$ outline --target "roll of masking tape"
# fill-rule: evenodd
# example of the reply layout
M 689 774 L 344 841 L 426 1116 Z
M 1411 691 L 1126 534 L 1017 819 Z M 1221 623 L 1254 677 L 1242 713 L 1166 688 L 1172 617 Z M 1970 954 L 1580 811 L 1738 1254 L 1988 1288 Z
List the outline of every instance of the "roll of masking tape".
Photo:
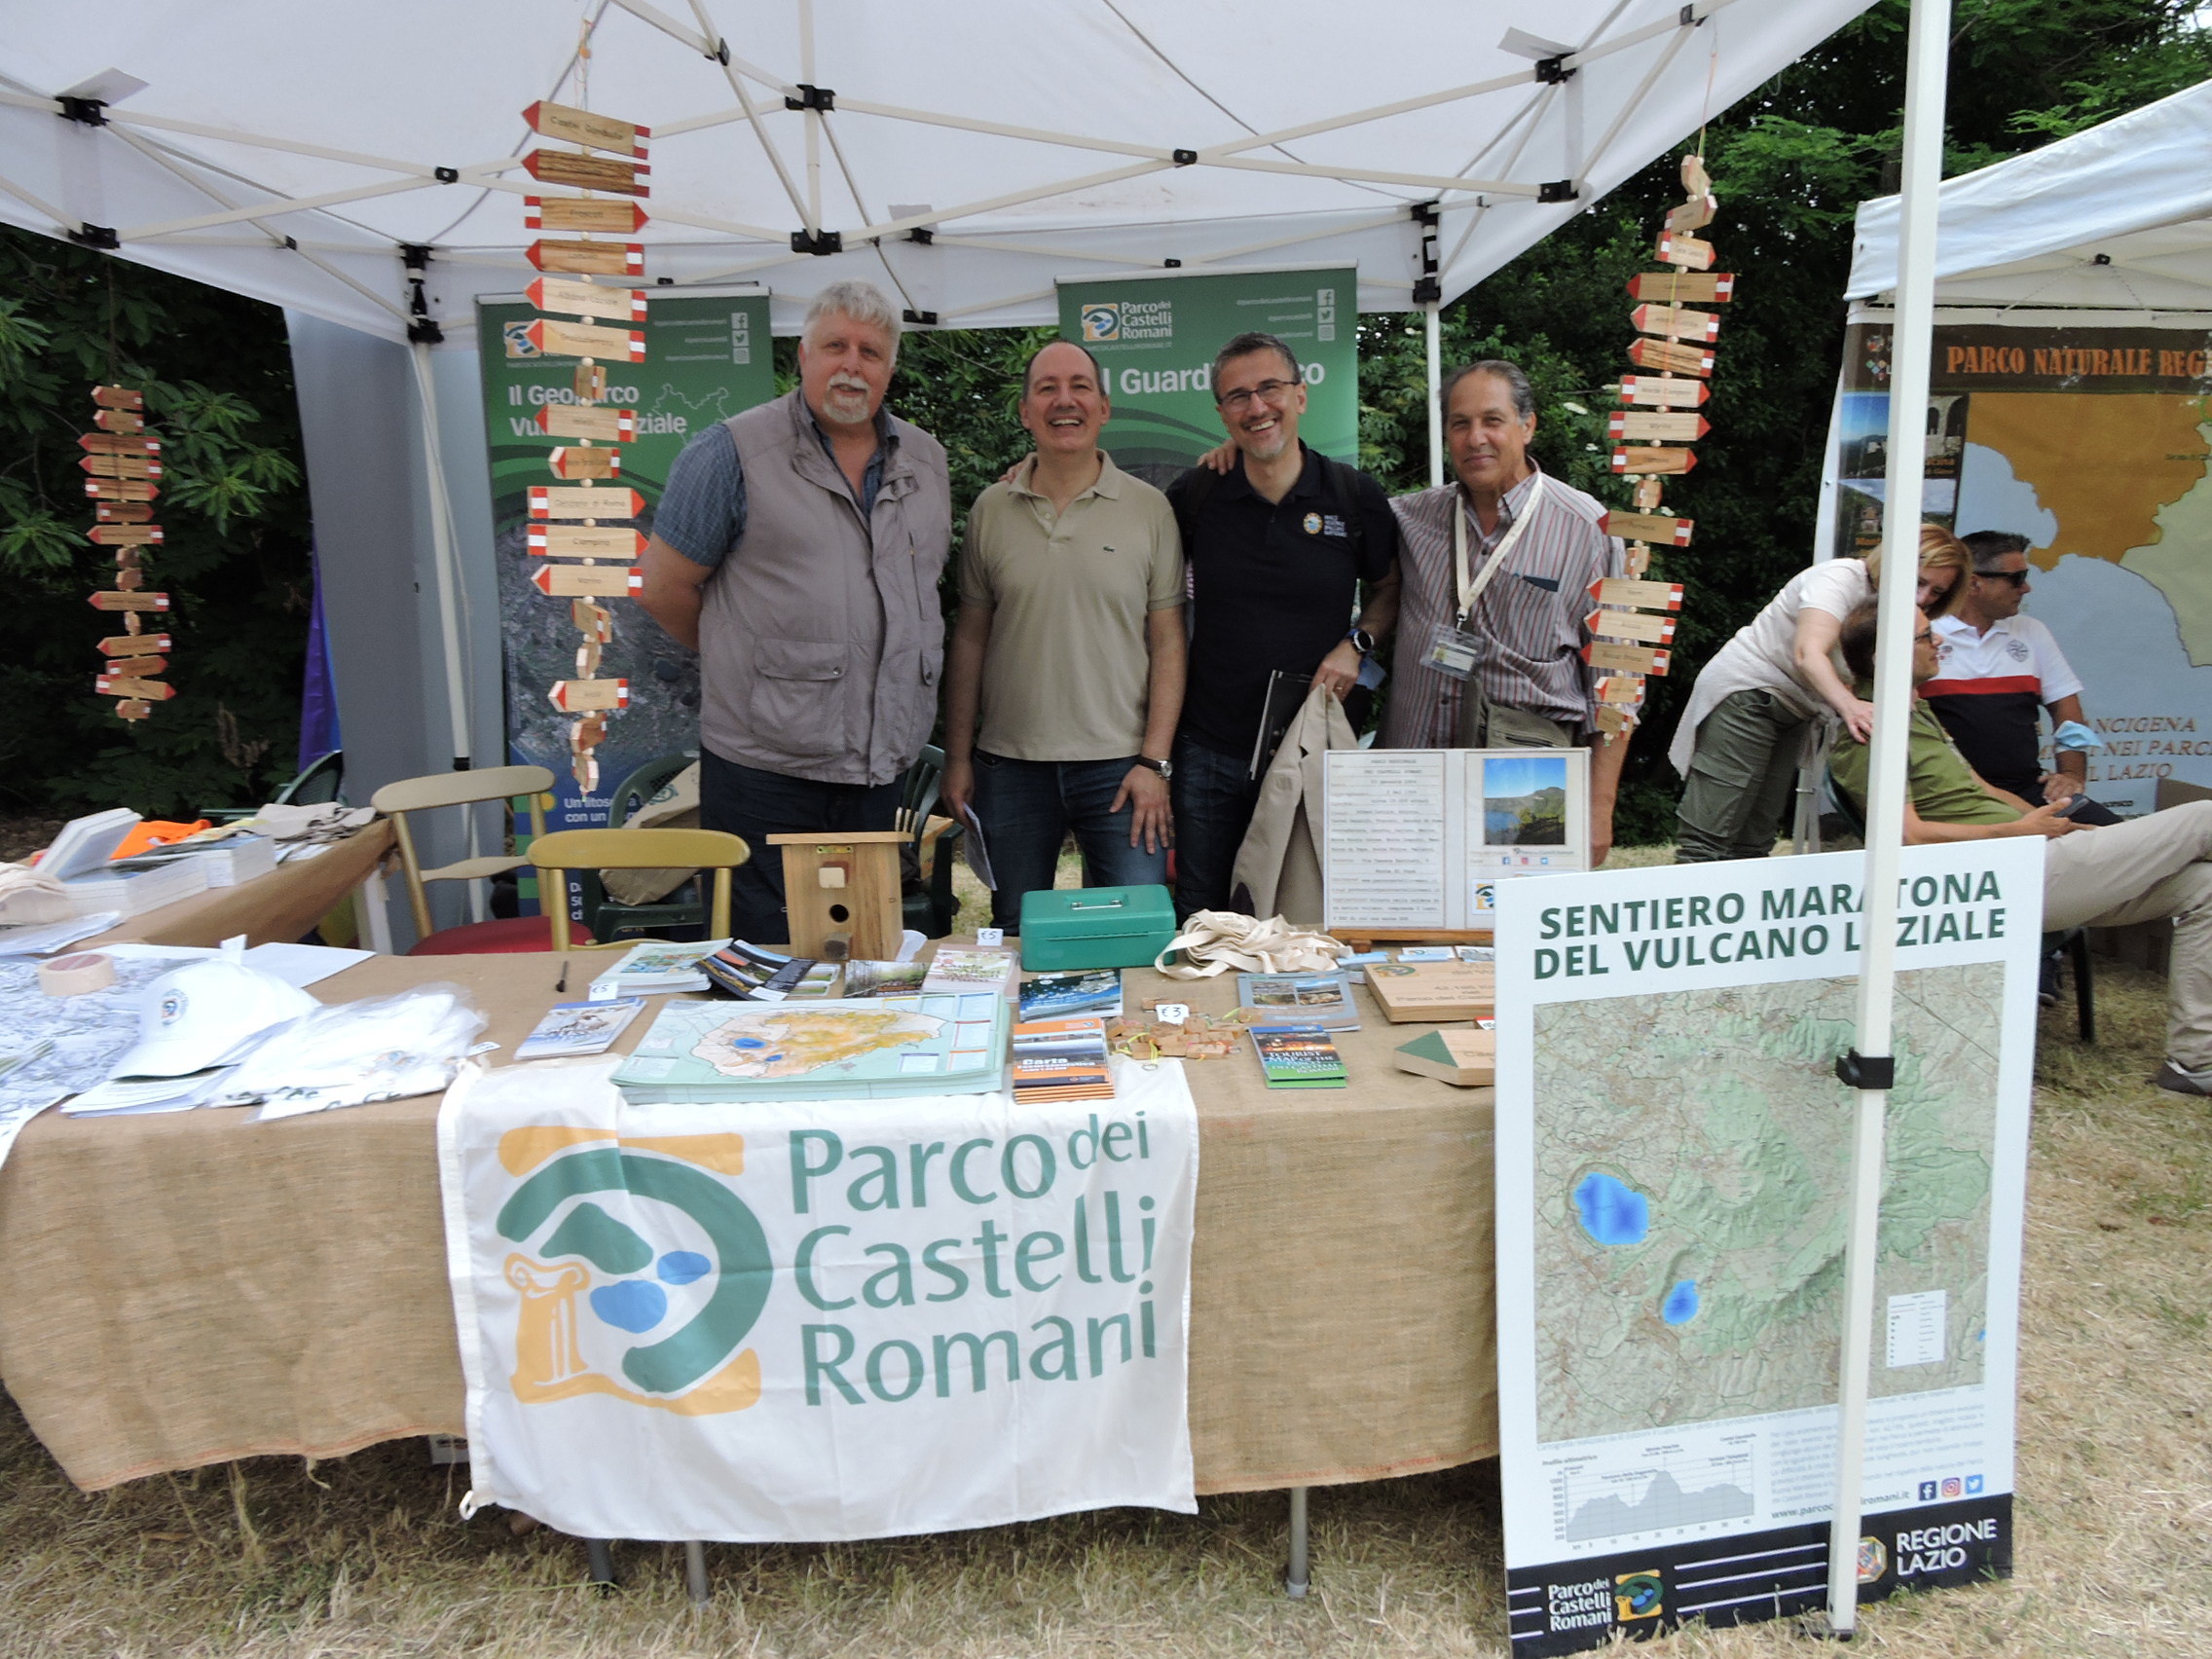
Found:
M 108 988 L 116 982 L 115 965 L 109 956 L 94 953 L 80 953 L 61 957 L 38 965 L 37 977 L 40 989 L 47 995 L 60 997 L 80 995 Z

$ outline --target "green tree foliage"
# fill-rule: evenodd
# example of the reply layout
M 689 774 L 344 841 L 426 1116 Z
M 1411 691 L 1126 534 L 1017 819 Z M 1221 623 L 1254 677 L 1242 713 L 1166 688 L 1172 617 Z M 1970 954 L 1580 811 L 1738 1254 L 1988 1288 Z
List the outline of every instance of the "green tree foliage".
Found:
M 188 814 L 202 806 L 257 802 L 293 770 L 310 592 L 309 524 L 288 352 L 281 316 L 271 307 L 9 228 L 0 232 L 0 576 L 9 588 L 0 632 L 0 802 L 13 811 L 70 812 L 125 803 L 151 815 Z M 144 722 L 123 722 L 92 689 L 98 638 L 121 631 L 122 616 L 91 609 L 86 595 L 113 584 L 114 556 L 83 534 L 92 521 L 76 438 L 92 427 L 94 383 L 124 384 L 144 391 L 149 422 L 163 440 L 164 476 L 157 513 L 166 540 L 146 556 L 147 588 L 171 595 L 172 612 L 153 623 L 176 641 L 166 679 L 179 693 Z

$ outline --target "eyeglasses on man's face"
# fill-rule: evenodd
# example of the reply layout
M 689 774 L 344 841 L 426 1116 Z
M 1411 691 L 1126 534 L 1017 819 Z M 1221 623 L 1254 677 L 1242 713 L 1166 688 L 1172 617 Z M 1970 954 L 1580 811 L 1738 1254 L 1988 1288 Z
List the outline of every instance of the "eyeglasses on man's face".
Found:
M 2028 569 L 2024 568 L 2016 571 L 1975 571 L 1976 578 L 2009 583 L 2016 588 L 2024 586 L 2029 578 L 2030 572 Z
M 1266 379 L 1247 388 L 1242 388 L 1224 394 L 1217 399 L 1217 407 L 1235 413 L 1242 413 L 1256 398 L 1272 405 L 1284 401 L 1302 383 L 1294 380 Z

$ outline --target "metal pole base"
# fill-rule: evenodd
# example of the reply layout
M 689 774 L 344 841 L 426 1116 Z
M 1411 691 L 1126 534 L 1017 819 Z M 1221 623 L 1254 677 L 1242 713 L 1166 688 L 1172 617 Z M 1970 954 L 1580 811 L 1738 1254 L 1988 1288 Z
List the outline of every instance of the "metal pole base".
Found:
M 618 1586 L 611 1561 L 610 1545 L 607 1539 L 586 1539 L 589 1580 L 603 1594 L 610 1593 Z
M 1827 1611 L 1821 1609 L 1800 1615 L 1794 1622 L 1797 1634 L 1808 1639 L 1849 1642 L 1855 1639 L 1856 1630 L 1838 1630 L 1833 1624 Z
M 1289 1524 L 1289 1558 L 1285 1578 L 1285 1594 L 1288 1599 L 1302 1600 L 1307 1597 L 1309 1587 L 1309 1488 L 1301 1486 L 1289 1489 L 1290 1509 Z
M 702 1540 L 688 1540 L 684 1545 L 687 1589 L 690 1601 L 694 1606 L 705 1606 L 711 1599 Z

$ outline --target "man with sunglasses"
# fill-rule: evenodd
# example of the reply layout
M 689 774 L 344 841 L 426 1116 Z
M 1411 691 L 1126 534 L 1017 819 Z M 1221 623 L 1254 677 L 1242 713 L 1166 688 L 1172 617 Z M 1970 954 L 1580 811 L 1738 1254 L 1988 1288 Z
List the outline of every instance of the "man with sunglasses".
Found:
M 2047 709 L 2054 731 L 2066 722 L 2084 722 L 2081 685 L 2045 623 L 2020 612 L 2030 586 L 2026 537 L 1986 530 L 1962 537 L 1973 564 L 1961 604 L 1934 623 L 1938 671 L 1922 691 L 1933 712 L 1975 771 L 1995 787 L 2034 802 L 2069 799 L 2084 792 L 2087 756 L 2081 750 L 2059 750 L 2053 772 L 2044 773 L 2040 763 L 2040 714 Z M 2091 802 L 2081 807 L 2076 822 L 2109 825 L 2120 821 L 2110 810 Z
M 1366 658 L 1394 625 L 1398 607 L 1398 528 L 1385 493 L 1376 479 L 1311 451 L 1298 436 L 1309 394 L 1292 348 L 1274 335 L 1248 331 L 1222 347 L 1210 372 L 1218 410 L 1231 443 L 1168 487 L 1192 573 L 1194 621 L 1187 690 L 1172 763 L 1178 913 L 1232 907 L 1232 873 L 1259 799 L 1260 782 L 1251 769 L 1271 682 L 1278 672 L 1350 698 Z

